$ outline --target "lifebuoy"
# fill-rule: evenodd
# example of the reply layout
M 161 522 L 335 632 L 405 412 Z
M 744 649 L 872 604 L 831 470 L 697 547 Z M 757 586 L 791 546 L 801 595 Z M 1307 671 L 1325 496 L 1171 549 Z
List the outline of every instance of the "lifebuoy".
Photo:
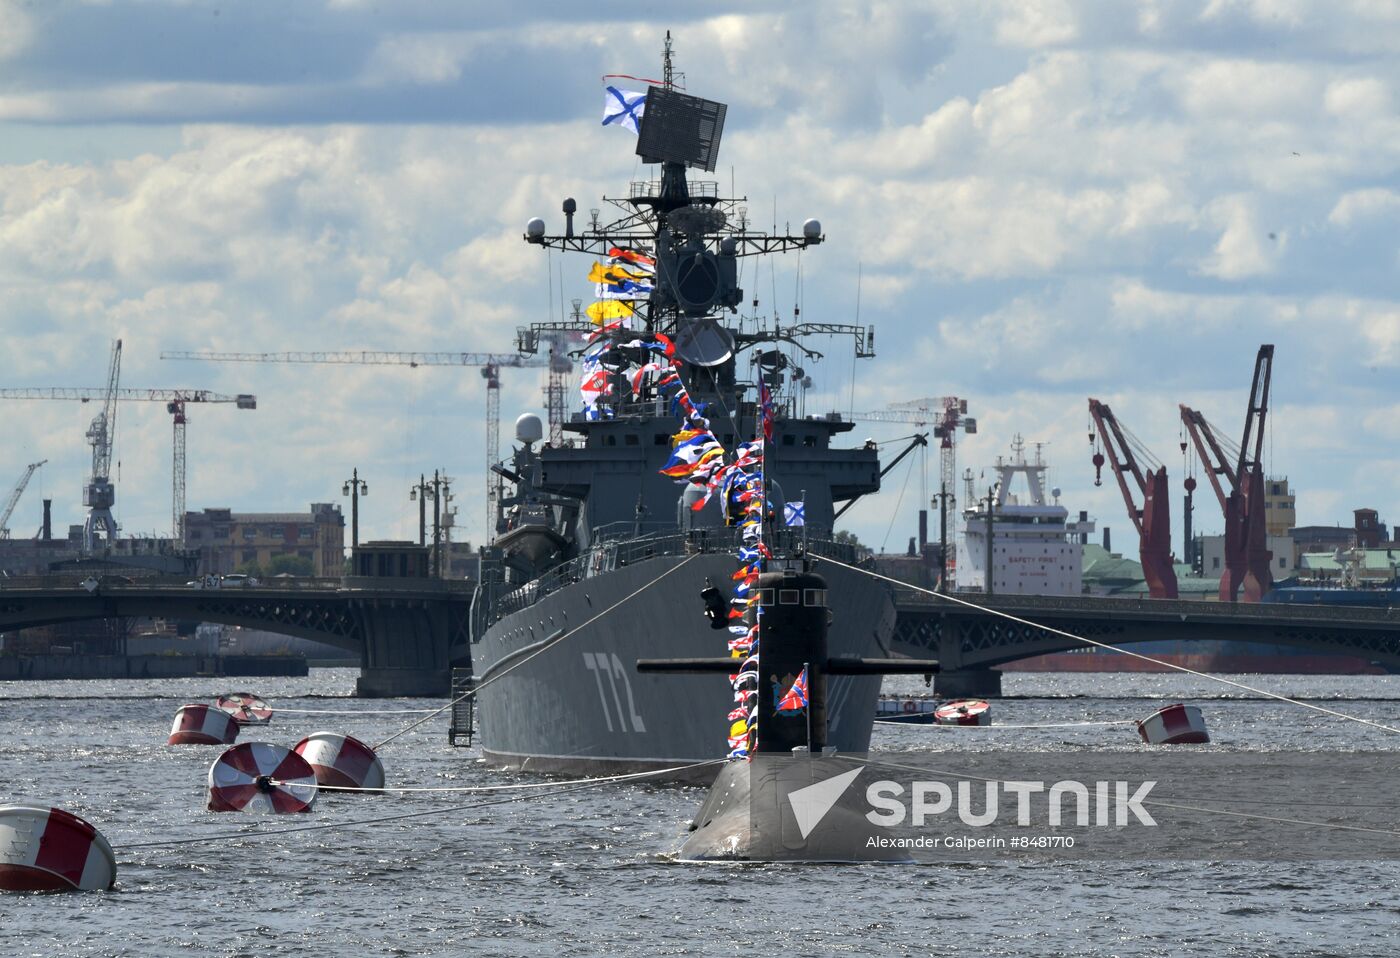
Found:
M 902 707 L 904 712 L 911 715 L 917 711 L 916 703 L 912 700 L 905 700 Z

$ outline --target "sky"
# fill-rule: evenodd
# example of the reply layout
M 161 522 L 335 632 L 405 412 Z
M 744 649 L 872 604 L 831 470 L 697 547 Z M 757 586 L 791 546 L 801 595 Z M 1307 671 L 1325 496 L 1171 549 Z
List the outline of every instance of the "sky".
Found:
M 730 105 L 716 178 L 747 198 L 752 220 L 781 230 L 818 217 L 828 242 L 799 256 L 773 257 L 745 279 L 761 315 L 876 326 L 877 358 L 855 362 L 848 342 L 829 342 L 806 411 L 873 410 L 929 396 L 965 397 L 980 429 L 959 439 L 958 466 L 982 475 L 1018 434 L 1042 447 L 1065 505 L 1113 528 L 1115 548 L 1132 550 L 1131 526 L 1112 477 L 1096 487 L 1087 432 L 1087 397 L 1100 398 L 1169 470 L 1180 554 L 1180 402 L 1197 408 L 1238 441 L 1256 348 L 1277 345 L 1265 465 L 1296 489 L 1300 524 L 1351 524 L 1351 509 L 1369 506 L 1400 523 L 1400 55 L 1400 5 L 1391 0 L 928 0 L 921 2 L 475 4 L 417 1 L 0 0 L 0 386 L 101 386 L 113 337 L 123 338 L 122 385 L 256 393 L 259 409 L 193 408 L 189 428 L 188 507 L 284 512 L 340 497 L 353 468 L 370 486 L 361 506 L 362 539 L 415 536 L 418 510 L 407 494 L 420 473 L 441 469 L 457 479 L 458 538 L 482 539 L 485 388 L 476 369 L 230 365 L 160 360 L 162 350 L 511 350 L 517 325 L 558 318 L 566 300 L 589 297 L 588 258 L 565 259 L 521 242 L 525 220 L 538 215 L 558 230 L 566 195 L 587 211 L 647 175 L 628 132 L 600 125 L 604 73 L 655 77 L 668 28 L 689 91 Z M 34 533 L 41 494 L 53 497 L 57 526 L 80 521 L 91 405 L 0 401 L 0 496 L 34 460 L 47 459 L 10 524 L 18 537 Z M 119 413 L 117 515 L 125 534 L 170 532 L 171 420 L 160 403 L 124 403 Z M 867 544 L 902 550 L 938 477 L 937 458 L 914 456 L 843 520 Z M 537 370 L 503 371 L 503 437 L 517 413 L 544 410 Z M 1197 531 L 1220 532 L 1219 512 L 1202 479 L 1194 513 Z M 897 442 L 912 426 L 862 423 L 851 438 Z

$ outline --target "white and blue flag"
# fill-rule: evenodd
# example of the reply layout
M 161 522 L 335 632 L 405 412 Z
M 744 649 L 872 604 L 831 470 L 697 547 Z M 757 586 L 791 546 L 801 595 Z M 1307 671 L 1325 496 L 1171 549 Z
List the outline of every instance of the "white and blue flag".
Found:
M 633 91 L 620 90 L 612 86 L 607 86 L 605 92 L 605 104 L 602 125 L 616 125 L 630 130 L 634 133 L 639 133 L 639 123 L 644 111 L 646 94 Z
M 784 513 L 785 525 L 789 527 L 796 527 L 805 526 L 805 502 L 799 501 L 785 503 L 784 508 Z

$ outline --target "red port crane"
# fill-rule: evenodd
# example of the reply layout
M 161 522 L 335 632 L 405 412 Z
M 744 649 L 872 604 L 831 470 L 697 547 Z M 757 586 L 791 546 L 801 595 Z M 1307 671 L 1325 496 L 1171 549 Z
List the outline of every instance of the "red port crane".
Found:
M 1221 579 L 1219 597 L 1221 601 L 1241 601 L 1258 603 L 1272 586 L 1271 552 L 1268 548 L 1262 458 L 1274 349 L 1273 344 L 1263 344 L 1257 352 L 1242 439 L 1236 449 L 1199 412 L 1183 404 L 1179 407 L 1181 418 L 1221 505 L 1225 523 L 1225 569 Z
M 1172 559 L 1169 494 L 1166 470 L 1137 438 L 1119 423 L 1108 405 L 1090 397 L 1089 411 L 1094 427 L 1089 439 L 1095 451 L 1092 460 L 1096 470 L 1095 485 L 1102 485 L 1101 470 L 1106 461 L 1110 464 L 1116 477 L 1131 520 L 1140 539 L 1140 557 L 1143 573 L 1152 598 L 1178 598 L 1178 586 Z M 1133 489 L 1127 480 L 1130 475 L 1143 499 L 1141 509 L 1136 503 Z

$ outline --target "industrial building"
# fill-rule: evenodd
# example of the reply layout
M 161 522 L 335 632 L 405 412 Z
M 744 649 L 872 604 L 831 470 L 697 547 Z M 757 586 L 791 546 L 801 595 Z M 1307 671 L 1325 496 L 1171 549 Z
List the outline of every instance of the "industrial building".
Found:
M 319 577 L 339 577 L 344 573 L 345 521 L 339 505 L 328 503 L 312 503 L 307 513 L 234 513 L 228 508 L 211 508 L 185 514 L 186 546 L 199 554 L 199 572 L 206 575 L 223 575 L 254 564 L 266 570 L 279 555 L 297 557 L 311 562 L 311 575 Z

